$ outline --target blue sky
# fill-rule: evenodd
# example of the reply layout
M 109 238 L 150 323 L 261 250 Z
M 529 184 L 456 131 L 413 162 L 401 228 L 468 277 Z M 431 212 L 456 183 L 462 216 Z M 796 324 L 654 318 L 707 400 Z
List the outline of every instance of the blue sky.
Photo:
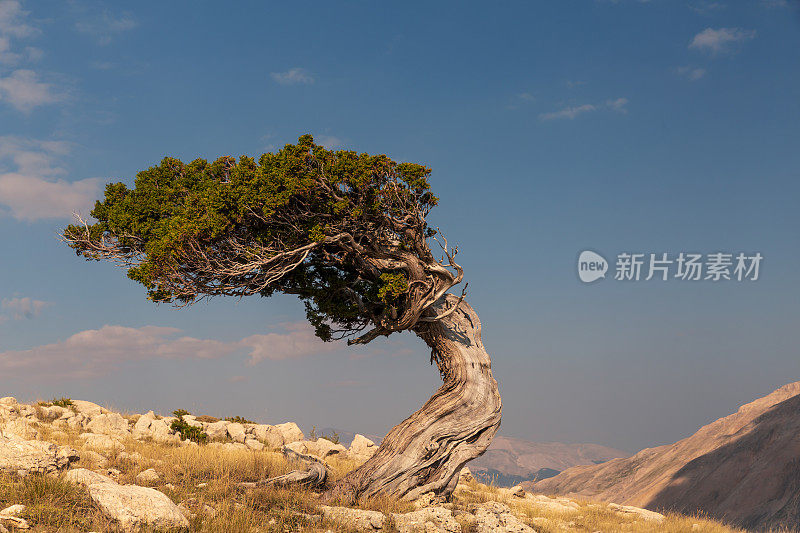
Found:
M 0 243 L 0 393 L 25 398 L 82 397 L 131 411 L 187 409 L 207 413 L 381 434 L 418 407 L 440 383 L 423 345 L 409 333 L 356 349 L 319 343 L 308 333 L 301 304 L 290 298 L 221 299 L 180 310 L 147 302 L 143 291 L 111 264 L 87 263 L 75 257 L 56 237 L 75 209 L 86 214 L 106 181 L 126 181 L 167 155 L 187 159 L 270 152 L 310 132 L 325 146 L 377 153 L 433 167 L 432 183 L 442 202 L 429 217 L 459 249 L 469 284 L 469 301 L 479 314 L 505 405 L 502 434 L 542 441 L 595 442 L 632 450 L 676 440 L 758 396 L 800 378 L 797 268 L 800 263 L 800 125 L 800 12 L 797 3 L 777 0 L 744 2 L 613 1 L 394 4 L 367 2 L 284 4 L 257 2 L 0 2 Z M 611 276 L 587 286 L 576 277 L 576 257 L 584 249 L 599 251 L 613 264 L 618 253 L 759 252 L 764 256 L 758 281 L 615 281 Z

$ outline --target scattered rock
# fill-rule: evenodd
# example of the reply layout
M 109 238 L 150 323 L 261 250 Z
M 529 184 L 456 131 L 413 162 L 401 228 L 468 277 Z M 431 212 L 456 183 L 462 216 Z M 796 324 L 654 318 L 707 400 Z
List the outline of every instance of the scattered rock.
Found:
M 39 432 L 32 421 L 23 418 L 19 418 L 5 423 L 2 429 L 7 433 L 11 433 L 23 439 L 30 440 L 37 439 L 39 436 Z
M 127 436 L 130 432 L 128 421 L 123 418 L 119 413 L 110 413 L 97 415 L 92 417 L 91 421 L 87 424 L 86 429 L 93 433 L 106 435 Z
M 86 447 L 110 453 L 116 450 L 124 449 L 124 446 L 118 437 L 107 435 L 91 433 L 82 433 L 78 438 L 84 441 Z
M 279 424 L 274 426 L 277 431 L 282 435 L 284 443 L 288 443 L 305 440 L 305 438 L 303 433 L 297 425 L 293 422 L 286 422 L 288 423 Z
M 95 467 L 104 468 L 108 465 L 108 459 L 104 456 L 94 451 L 90 450 L 87 450 L 80 453 L 80 459 L 90 463 Z M 121 454 L 126 452 L 121 452 Z
M 246 434 L 245 429 L 243 425 L 239 423 L 229 423 L 226 428 L 227 434 L 231 440 L 235 442 L 244 443 L 245 442 Z
M 347 449 L 348 455 L 354 459 L 366 461 L 368 459 L 377 451 L 378 447 L 373 441 L 360 434 L 356 434 L 348 450 Z
M 442 507 L 428 507 L 415 511 L 401 514 L 393 513 L 392 518 L 399 533 L 461 533 L 462 529 L 460 524 L 454 517 L 451 510 Z
M 375 531 L 383 529 L 386 522 L 386 516 L 380 512 L 367 510 L 353 509 L 346 507 L 340 507 L 320 506 L 319 509 L 323 512 L 323 516 L 328 519 L 347 527 L 352 527 L 364 531 Z
M 513 514 L 507 505 L 497 502 L 492 501 L 481 504 L 476 510 L 475 514 L 477 525 L 476 529 L 477 533 L 536 533 L 533 529 L 522 522 Z
M 160 477 L 154 468 L 150 468 L 139 473 L 135 478 L 138 483 L 149 484 L 153 484 L 159 481 Z
M 327 439 L 323 438 L 319 438 L 314 442 L 306 441 L 305 442 L 310 454 L 316 455 L 321 458 L 325 458 L 331 455 L 342 453 L 348 451 L 343 445 L 334 443 Z
M 230 423 L 226 421 L 217 421 L 219 422 L 212 423 L 207 426 L 205 431 L 210 439 L 222 439 L 226 437 L 227 433 L 227 427 Z
M 108 410 L 94 403 L 83 400 L 72 400 L 72 408 L 76 413 L 85 415 L 89 418 L 110 412 Z
M 65 468 L 78 458 L 77 452 L 68 447 L 59 447 L 54 444 L 42 441 L 29 441 L 12 434 L 7 434 L 0 430 L 0 471 L 25 475 L 32 473 L 53 473 Z
M 244 443 L 247 448 L 257 451 L 262 450 L 266 447 L 264 444 L 258 440 L 253 438 L 246 438 Z
M 270 425 L 256 425 L 253 429 L 253 433 L 257 439 L 263 442 L 268 446 L 272 448 L 280 448 L 284 443 L 283 433 L 275 427 Z
M 25 510 L 26 510 L 26 506 L 20 504 L 16 504 L 8 507 L 0 511 L 0 515 L 7 516 L 16 517 L 20 517 Z
M 637 516 L 648 521 L 662 522 L 665 518 L 663 514 L 645 509 L 641 508 L 610 503 L 608 507 L 620 514 Z
M 189 523 L 178 507 L 164 494 L 154 489 L 135 485 L 120 485 L 110 478 L 84 469 L 75 469 L 67 473 L 66 480 L 86 486 L 90 496 L 107 516 L 117 522 L 124 531 L 135 531 L 142 526 L 166 529 L 188 529 Z

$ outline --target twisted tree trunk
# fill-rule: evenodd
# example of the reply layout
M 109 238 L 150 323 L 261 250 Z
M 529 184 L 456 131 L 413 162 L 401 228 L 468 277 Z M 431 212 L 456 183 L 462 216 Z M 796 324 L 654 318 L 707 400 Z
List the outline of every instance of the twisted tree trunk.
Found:
M 421 323 L 413 329 L 432 349 L 432 360 L 436 363 L 444 383 L 424 406 L 390 431 L 372 458 L 338 482 L 327 494 L 328 498 L 349 501 L 382 493 L 413 499 L 429 491 L 448 498 L 455 488 L 460 470 L 469 461 L 483 454 L 491 442 L 501 423 L 501 400 L 496 382 L 492 375 L 490 358 L 481 341 L 481 326 L 477 315 L 468 304 L 452 295 L 445 295 L 432 309 L 438 314 L 454 305 L 459 305 L 454 312 L 435 322 Z

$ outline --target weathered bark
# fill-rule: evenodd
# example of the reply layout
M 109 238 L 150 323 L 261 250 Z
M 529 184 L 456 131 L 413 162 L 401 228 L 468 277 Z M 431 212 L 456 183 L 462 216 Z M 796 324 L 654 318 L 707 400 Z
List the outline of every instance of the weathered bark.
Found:
M 483 454 L 491 442 L 499 427 L 501 419 L 501 401 L 496 381 L 492 375 L 490 358 L 481 341 L 481 326 L 477 314 L 466 302 L 448 294 L 431 307 L 438 314 L 454 305 L 459 305 L 456 311 L 435 322 L 420 323 L 413 329 L 432 349 L 432 359 L 437 365 L 444 383 L 424 406 L 390 431 L 372 458 L 335 484 L 327 494 L 328 499 L 353 500 L 382 493 L 413 500 L 428 491 L 447 498 L 455 488 L 460 470 L 469 461 Z

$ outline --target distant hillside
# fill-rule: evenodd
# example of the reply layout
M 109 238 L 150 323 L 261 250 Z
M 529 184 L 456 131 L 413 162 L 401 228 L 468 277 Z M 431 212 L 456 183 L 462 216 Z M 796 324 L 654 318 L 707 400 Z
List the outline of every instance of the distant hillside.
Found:
M 602 445 L 590 444 L 539 443 L 520 439 L 497 436 L 485 454 L 469 463 L 468 467 L 479 481 L 502 487 L 510 487 L 526 481 L 539 480 L 551 477 L 570 467 L 585 464 L 598 464 L 614 458 L 627 457 L 628 453 Z M 327 427 L 317 430 L 317 435 L 332 436 L 335 432 L 343 445 L 348 446 L 354 437 L 355 433 L 333 428 Z M 383 437 L 375 435 L 364 435 L 378 445 Z
M 742 406 L 737 412 L 705 426 L 693 435 L 674 444 L 644 450 L 627 459 L 616 459 L 604 464 L 571 468 L 552 478 L 526 485 L 528 489 L 536 492 L 577 496 L 661 510 L 672 510 L 687 514 L 699 512 L 750 529 L 789 528 L 794 530 L 800 527 L 800 382 L 787 385 L 764 397 Z
M 538 443 L 520 439 L 498 436 L 493 441 L 486 453 L 468 464 L 471 471 L 483 482 L 493 481 L 498 486 L 511 486 L 525 481 L 550 477 L 570 467 L 583 464 L 597 464 L 614 458 L 625 457 L 630 454 L 619 450 L 595 444 Z

